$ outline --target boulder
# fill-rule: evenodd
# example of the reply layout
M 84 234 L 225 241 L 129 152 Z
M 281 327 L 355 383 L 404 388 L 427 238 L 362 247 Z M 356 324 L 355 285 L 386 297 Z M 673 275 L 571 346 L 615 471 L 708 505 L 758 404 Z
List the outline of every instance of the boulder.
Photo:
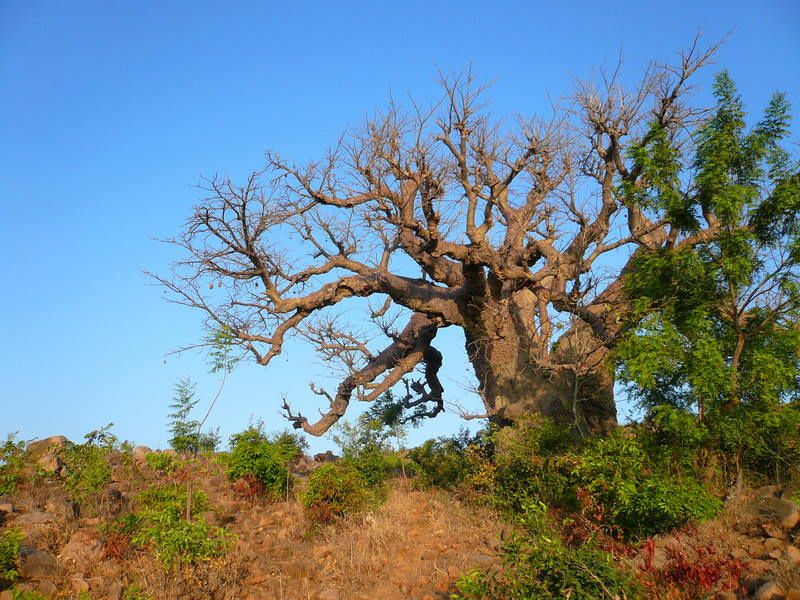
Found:
M 752 502 L 744 507 L 745 513 L 754 518 L 772 523 L 780 527 L 785 530 L 792 530 L 800 521 L 800 508 L 792 501 L 774 497 L 764 497 Z
M 135 447 L 132 453 L 132 457 L 135 463 L 144 463 L 147 455 L 153 452 L 150 448 L 146 446 L 141 445 Z
M 61 449 L 69 440 L 64 436 L 59 435 L 33 441 L 28 443 L 26 448 L 29 455 L 33 458 L 37 458 L 46 453 L 55 450 Z
M 783 600 L 784 596 L 783 590 L 777 582 L 773 581 L 767 581 L 757 588 L 753 596 L 753 600 L 776 600 L 779 598 Z
M 18 565 L 18 571 L 20 578 L 33 581 L 56 577 L 58 574 L 58 564 L 55 558 L 50 554 L 33 547 L 27 546 L 20 546 Z
M 102 559 L 103 551 L 103 544 L 97 537 L 96 533 L 90 529 L 82 529 L 75 532 L 60 553 L 59 558 L 73 567 L 74 571 L 78 573 L 85 573 L 94 565 Z
M 335 455 L 332 451 L 329 450 L 324 453 L 318 453 L 314 455 L 314 461 L 318 463 L 323 463 L 336 461 L 339 457 Z

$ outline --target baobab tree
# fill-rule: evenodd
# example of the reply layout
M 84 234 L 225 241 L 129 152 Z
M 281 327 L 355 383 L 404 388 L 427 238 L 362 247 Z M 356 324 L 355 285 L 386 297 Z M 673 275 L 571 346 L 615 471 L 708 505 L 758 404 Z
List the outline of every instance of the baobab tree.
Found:
M 485 93 L 468 75 L 442 80 L 442 100 L 427 110 L 415 105 L 405 113 L 395 104 L 340 139 L 324 159 L 301 167 L 270 151 L 265 166 L 238 185 L 226 178 L 212 178 L 202 187 L 209 193 L 196 207 L 182 234 L 170 241 L 186 251 L 169 276 L 157 277 L 172 293 L 172 300 L 203 311 L 208 329 L 240 348 L 262 366 L 279 355 L 289 335 L 302 336 L 327 359 L 345 368 L 344 378 L 334 392 L 311 386 L 326 407 L 313 422 L 284 403 L 285 417 L 310 434 L 321 435 L 344 415 L 353 399 L 370 402 L 394 388 L 394 397 L 418 416 L 435 416 L 444 409 L 444 388 L 437 374 L 444 358 L 433 344 L 440 328 L 461 327 L 487 417 L 502 424 L 532 412 L 577 423 L 582 432 L 601 432 L 615 425 L 614 378 L 606 359 L 622 331 L 627 304 L 622 282 L 638 253 L 697 244 L 714 236 L 719 223 L 712 211 L 699 214 L 697 225 L 687 229 L 675 202 L 693 211 L 690 181 L 663 182 L 643 157 L 667 148 L 679 156 L 690 148 L 693 132 L 705 112 L 689 104 L 690 80 L 714 55 L 693 45 L 672 65 L 651 64 L 634 88 L 624 86 L 618 71 L 601 75 L 597 84 L 583 83 L 546 118 L 519 119 L 513 127 L 492 119 L 482 104 Z M 347 302 L 366 312 L 362 323 L 342 318 L 338 309 Z M 664 200 L 667 183 L 679 197 Z M 378 347 L 375 333 L 387 340 Z

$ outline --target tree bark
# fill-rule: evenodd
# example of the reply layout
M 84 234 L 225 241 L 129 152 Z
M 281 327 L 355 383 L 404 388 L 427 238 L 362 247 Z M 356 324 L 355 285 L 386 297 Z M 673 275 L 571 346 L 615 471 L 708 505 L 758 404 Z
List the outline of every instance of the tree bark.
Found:
M 527 312 L 529 298 L 518 293 L 503 301 L 489 300 L 474 308 L 465 328 L 467 353 L 479 383 L 479 390 L 490 420 L 500 425 L 507 425 L 526 415 L 539 414 L 573 426 L 583 435 L 600 434 L 609 432 L 617 423 L 613 375 L 606 362 L 608 348 L 595 340 L 590 328 L 584 324 L 572 327 L 559 338 L 554 349 L 544 348 L 531 322 L 520 317 Z

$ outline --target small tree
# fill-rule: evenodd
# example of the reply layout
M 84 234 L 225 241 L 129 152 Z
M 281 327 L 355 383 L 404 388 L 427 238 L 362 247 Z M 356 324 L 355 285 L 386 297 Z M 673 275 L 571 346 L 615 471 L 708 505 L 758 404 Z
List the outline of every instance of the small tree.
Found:
M 215 451 L 219 443 L 219 436 L 218 431 L 200 432 L 201 422 L 190 418 L 191 413 L 199 401 L 195 397 L 195 385 L 187 378 L 181 380 L 175 387 L 175 394 L 170 408 L 174 411 L 168 415 L 171 419 L 169 431 L 172 435 L 170 446 L 177 452 L 187 454 L 196 454 L 202 451 Z
M 800 166 L 782 146 L 788 136 L 789 106 L 783 94 L 774 95 L 761 121 L 747 132 L 742 102 L 731 79 L 724 72 L 715 80 L 716 109 L 698 132 L 694 163 L 695 181 L 690 195 L 705 214 L 712 215 L 717 235 L 700 239 L 696 244 L 641 253 L 625 285 L 632 302 L 634 330 L 617 349 L 621 377 L 646 406 L 671 405 L 696 409 L 702 418 L 708 411 L 728 412 L 742 404 L 767 408 L 800 394 L 800 180 Z M 671 182 L 679 178 L 674 155 L 656 144 L 635 150 L 636 159 L 652 181 Z M 681 217 L 688 236 L 699 226 L 685 209 L 686 199 L 665 182 L 659 200 Z

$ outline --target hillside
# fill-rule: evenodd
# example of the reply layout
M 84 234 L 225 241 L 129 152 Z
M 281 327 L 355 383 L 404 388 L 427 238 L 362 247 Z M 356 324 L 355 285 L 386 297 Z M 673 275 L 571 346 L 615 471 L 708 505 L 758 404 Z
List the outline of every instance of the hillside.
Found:
M 19 532 L 18 552 L 11 565 L 17 577 L 7 577 L 2 600 L 43 598 L 108 600 L 217 599 L 302 599 L 341 600 L 446 599 L 460 592 L 470 599 L 466 585 L 474 568 L 498 570 L 509 539 L 524 529 L 516 520 L 461 490 L 420 489 L 419 481 L 396 472 L 387 481 L 379 499 L 363 509 L 326 524 L 312 523 L 301 502 L 310 475 L 324 464 L 303 455 L 292 460 L 293 485 L 278 498 L 229 479 L 222 455 L 208 454 L 195 459 L 176 457 L 174 453 L 125 448 L 101 453 L 109 475 L 88 496 L 68 471 L 70 464 L 62 455 L 69 442 L 59 436 L 30 444 L 17 461 L 16 491 L 0 498 L 0 517 L 5 545 L 0 544 L 0 561 L 9 559 L 9 532 Z M 800 511 L 791 499 L 800 484 L 740 490 L 713 520 L 631 543 L 606 535 L 583 520 L 569 520 L 556 510 L 549 514 L 567 545 L 580 549 L 597 543 L 613 556 L 615 567 L 639 581 L 638 593 L 647 598 L 800 598 Z M 180 525 L 143 545 L 126 525 L 147 514 L 144 505 L 167 515 L 170 501 L 185 502 L 187 485 L 195 498 L 192 523 L 203 524 L 202 537 Z M 224 543 L 218 548 L 202 548 L 203 541 L 217 538 L 224 527 Z M 84 460 L 85 477 L 100 464 Z M 161 490 L 157 505 L 152 503 L 154 489 Z M 12 479 L 6 469 L 4 483 Z

